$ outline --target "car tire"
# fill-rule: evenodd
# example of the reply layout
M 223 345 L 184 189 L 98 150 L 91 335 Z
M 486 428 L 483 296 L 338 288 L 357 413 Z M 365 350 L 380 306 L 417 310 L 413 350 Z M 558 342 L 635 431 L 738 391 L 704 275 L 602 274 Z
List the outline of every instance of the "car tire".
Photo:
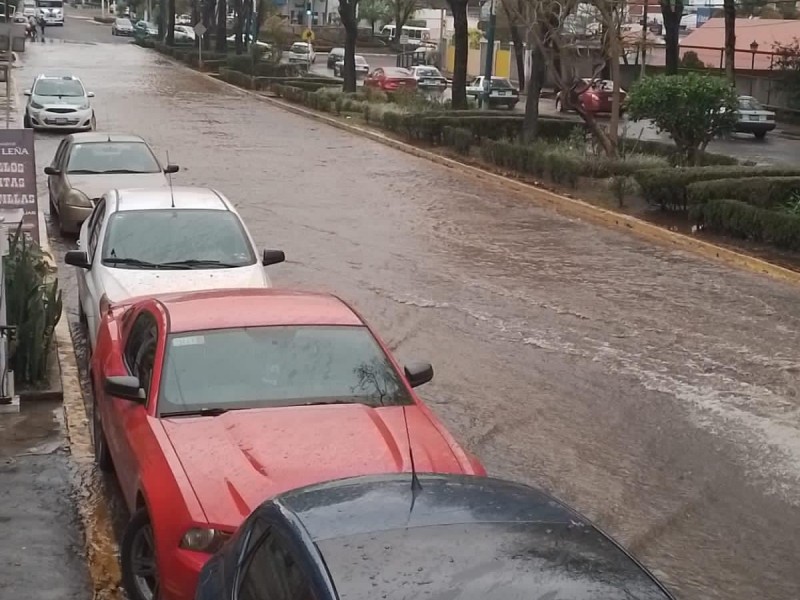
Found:
M 24 128 L 28 129 L 32 128 L 32 124 L 29 116 L 27 112 L 26 110 L 26 112 L 23 119 L 23 124 Z
M 54 201 L 52 193 L 48 189 L 48 193 L 50 212 L 51 216 L 54 218 L 57 216 L 58 212 L 56 204 Z
M 556 98 L 555 104 L 555 108 L 557 112 L 563 113 L 567 111 L 566 110 L 560 98 Z
M 93 399 L 93 437 L 94 455 L 95 461 L 102 472 L 110 473 L 114 471 L 113 461 L 108 446 L 97 407 L 98 397 L 92 385 Z M 86 324 L 86 317 L 79 300 L 79 314 L 81 322 Z
M 761 140 L 765 139 L 767 133 L 766 131 L 763 131 L 759 132 L 755 132 L 754 134 L 755 138 Z
M 92 131 L 96 130 L 96 118 L 94 113 L 92 113 L 92 115 L 90 123 L 90 131 Z
M 133 515 L 123 535 L 120 556 L 123 586 L 130 600 L 158 600 L 158 577 L 154 538 L 151 521 L 146 508 L 140 508 Z

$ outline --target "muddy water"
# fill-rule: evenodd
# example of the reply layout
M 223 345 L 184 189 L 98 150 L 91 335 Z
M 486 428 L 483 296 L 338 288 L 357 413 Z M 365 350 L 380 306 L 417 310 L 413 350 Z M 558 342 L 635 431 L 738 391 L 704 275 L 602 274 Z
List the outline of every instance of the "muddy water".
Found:
M 274 108 L 133 46 L 51 44 L 25 54 L 20 82 L 53 65 L 78 72 L 94 92 L 99 129 L 139 133 L 182 166 L 175 184 L 215 186 L 235 202 L 259 244 L 287 251 L 288 263 L 269 269 L 277 285 L 333 290 L 351 301 L 379 329 L 401 359 L 430 359 L 436 367 L 435 382 L 421 391 L 449 428 L 497 474 L 540 485 L 577 506 L 629 546 L 683 598 L 735 599 L 800 597 L 800 508 L 800 439 L 798 425 L 800 290 L 762 277 L 735 271 L 540 209 L 528 199 Z M 47 164 L 56 149 L 57 136 L 36 135 L 39 166 Z M 74 332 L 77 315 L 73 288 L 67 295 Z M 62 269 L 69 286 L 70 269 Z

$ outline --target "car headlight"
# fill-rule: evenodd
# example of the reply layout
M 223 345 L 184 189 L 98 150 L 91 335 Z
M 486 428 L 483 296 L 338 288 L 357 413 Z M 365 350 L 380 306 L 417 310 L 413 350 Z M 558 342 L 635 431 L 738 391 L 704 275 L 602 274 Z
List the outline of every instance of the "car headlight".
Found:
M 67 195 L 65 199 L 65 204 L 72 206 L 92 208 L 92 204 L 91 200 L 82 192 L 78 190 L 71 190 Z
M 90 104 L 88 100 L 85 103 L 78 107 L 79 110 L 87 110 L 90 108 Z
M 219 550 L 230 537 L 229 533 L 219 530 L 211 528 L 190 528 L 184 535 L 179 546 L 184 549 L 208 553 L 212 554 Z
M 36 110 L 45 108 L 44 107 L 44 106 L 32 100 L 30 104 L 31 108 L 38 109 Z

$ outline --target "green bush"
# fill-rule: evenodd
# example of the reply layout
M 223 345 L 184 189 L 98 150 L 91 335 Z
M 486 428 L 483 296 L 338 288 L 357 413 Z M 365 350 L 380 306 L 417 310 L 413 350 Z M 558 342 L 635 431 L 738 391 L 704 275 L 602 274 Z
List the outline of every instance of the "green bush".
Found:
M 629 138 L 622 138 L 619 142 L 619 150 L 621 154 L 636 153 L 660 156 L 667 158 L 672 166 L 682 166 L 683 156 L 679 151 L 675 144 L 662 142 L 653 140 L 641 140 Z M 740 163 L 736 158 L 726 155 L 704 152 L 698 154 L 697 159 L 698 166 L 717 166 L 736 165 Z
M 453 147 L 459 154 L 465 155 L 469 155 L 474 138 L 472 131 L 468 129 L 457 127 L 445 126 L 443 129 L 443 140 L 444 145 Z
M 276 64 L 261 60 L 254 61 L 250 54 L 243 54 L 241 55 L 228 55 L 226 58 L 226 67 L 239 72 L 262 77 L 297 77 L 301 74 L 298 65 L 288 64 Z
M 4 259 L 7 312 L 8 324 L 16 327 L 15 339 L 10 348 L 10 363 L 17 381 L 35 384 L 45 380 L 47 373 L 48 360 L 56 326 L 61 316 L 62 308 L 62 296 L 57 279 L 50 279 L 55 269 L 48 263 L 47 256 L 36 243 L 28 239 L 21 233 L 21 225 L 9 240 L 9 253 Z
M 705 203 L 712 200 L 723 199 L 738 200 L 743 201 L 755 206 L 768 209 L 780 205 L 786 204 L 794 194 L 800 193 L 800 176 L 789 177 L 761 177 L 721 179 L 697 182 L 687 186 L 687 199 L 689 205 Z
M 687 210 L 687 188 L 690 184 L 701 181 L 730 178 L 800 176 L 800 169 L 792 168 L 728 166 L 711 166 L 709 167 L 682 167 L 670 169 L 648 170 L 639 171 L 635 175 L 637 182 L 641 188 L 643 196 L 646 200 L 667 210 Z
M 800 217 L 785 212 L 761 208 L 742 201 L 729 199 L 714 199 L 702 204 L 692 205 L 689 217 L 699 226 L 709 231 L 728 235 L 738 238 L 771 244 L 784 250 L 800 251 Z

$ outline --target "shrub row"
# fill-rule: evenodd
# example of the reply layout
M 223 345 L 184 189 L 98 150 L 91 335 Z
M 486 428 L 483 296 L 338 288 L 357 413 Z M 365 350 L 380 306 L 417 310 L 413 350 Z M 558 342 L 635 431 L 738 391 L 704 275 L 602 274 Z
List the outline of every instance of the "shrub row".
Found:
M 731 166 L 710 166 L 708 167 L 684 167 L 655 170 L 646 170 L 637 172 L 635 176 L 638 184 L 641 188 L 644 199 L 667 210 L 686 210 L 688 197 L 687 187 L 694 182 L 731 178 L 800 176 L 800 169 L 794 168 L 786 168 Z
M 647 154 L 661 156 L 667 159 L 672 166 L 680 166 L 682 156 L 679 152 L 675 144 L 651 140 L 640 140 L 629 138 L 624 138 L 620 140 L 619 149 L 621 154 L 625 154 L 633 152 L 641 154 Z M 732 166 L 740 163 L 736 158 L 725 155 L 705 152 L 698 155 L 699 166 Z
M 729 235 L 737 238 L 767 243 L 786 250 L 800 251 L 800 217 L 784 212 L 757 207 L 739 200 L 725 199 L 714 199 L 705 203 L 693 205 L 690 211 L 690 217 L 698 225 L 709 231 Z
M 241 55 L 231 55 L 227 56 L 227 68 L 251 75 L 266 77 L 296 77 L 300 75 L 300 69 L 297 65 L 287 63 L 281 64 L 277 64 L 260 60 L 254 61 L 250 54 L 245 54 Z
M 481 144 L 481 158 L 487 162 L 517 172 L 540 177 L 548 176 L 554 183 L 565 183 L 575 187 L 579 177 L 604 178 L 629 175 L 644 169 L 651 170 L 660 165 L 661 169 L 668 168 L 665 159 L 651 156 L 631 154 L 623 158 L 611 159 L 605 156 L 582 154 L 568 148 L 539 143 L 524 145 L 503 141 L 483 140 Z
M 474 139 L 474 133 L 469 129 L 460 127 L 444 126 L 443 128 L 442 143 L 447 146 L 452 147 L 460 154 L 469 156 Z
M 784 176 L 782 177 L 770 177 L 730 178 L 696 182 L 687 186 L 687 198 L 689 205 L 701 204 L 714 200 L 724 199 L 744 201 L 754 206 L 767 209 L 787 203 L 794 194 L 800 193 L 800 176 Z
M 247 89 L 254 89 L 254 81 L 251 76 L 236 70 L 233 70 L 226 67 L 219 67 L 219 77 L 228 83 Z

